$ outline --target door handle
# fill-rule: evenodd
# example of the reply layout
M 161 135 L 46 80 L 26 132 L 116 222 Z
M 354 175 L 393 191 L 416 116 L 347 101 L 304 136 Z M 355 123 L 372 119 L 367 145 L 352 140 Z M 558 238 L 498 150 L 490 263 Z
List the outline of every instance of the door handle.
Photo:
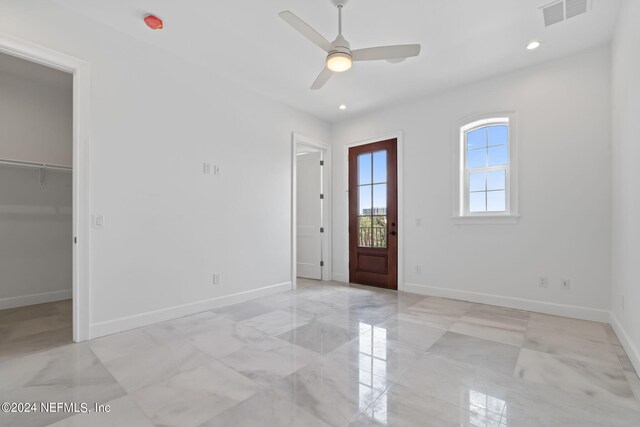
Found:
M 396 234 L 396 231 L 392 231 L 388 233 L 392 236 L 396 236 L 397 232 Z

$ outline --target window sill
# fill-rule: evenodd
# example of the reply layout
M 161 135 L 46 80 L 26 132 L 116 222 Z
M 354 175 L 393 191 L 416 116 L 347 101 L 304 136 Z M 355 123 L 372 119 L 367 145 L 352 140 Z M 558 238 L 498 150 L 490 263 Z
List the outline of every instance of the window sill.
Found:
M 454 216 L 453 219 L 454 224 L 459 225 L 488 224 L 514 224 L 518 223 L 520 216 L 516 215 L 489 215 L 485 216 Z

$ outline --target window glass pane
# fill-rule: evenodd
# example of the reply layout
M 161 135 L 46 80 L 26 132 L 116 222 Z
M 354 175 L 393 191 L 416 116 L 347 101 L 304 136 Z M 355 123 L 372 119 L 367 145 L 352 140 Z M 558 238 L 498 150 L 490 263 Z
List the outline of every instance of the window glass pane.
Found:
M 508 125 L 501 125 L 499 126 L 492 126 L 488 127 L 488 146 L 503 145 L 507 145 L 508 141 Z
M 473 149 L 485 147 L 487 146 L 487 132 L 486 128 L 480 128 L 473 131 L 467 133 L 467 149 Z
M 371 219 L 370 215 L 365 217 L 358 217 L 358 246 L 363 247 L 372 247 L 372 236 Z
M 508 164 L 508 149 L 506 145 L 494 147 L 489 147 L 488 152 L 489 163 L 488 161 L 489 166 L 499 166 Z
M 487 190 L 503 190 L 507 187 L 505 186 L 506 182 L 506 173 L 503 169 L 498 171 L 491 171 L 487 173 Z
M 481 172 L 477 173 L 469 173 L 469 191 L 482 191 L 486 190 L 485 184 L 486 182 L 486 172 Z
M 506 195 L 505 191 L 491 191 L 487 193 L 487 211 L 492 212 L 502 212 L 506 211 Z
M 486 192 L 477 192 L 475 193 L 470 193 L 470 202 L 469 204 L 470 212 L 486 212 Z
M 502 166 L 508 166 L 510 162 L 509 147 L 509 123 L 489 124 L 465 134 L 465 171 L 467 182 L 467 195 L 468 211 L 472 213 L 495 212 L 506 212 L 507 170 L 490 170 L 494 169 L 503 169 Z
M 482 167 L 486 167 L 486 155 L 487 151 L 483 148 L 484 149 L 469 150 L 467 153 L 467 168 L 471 169 L 476 168 Z
M 371 185 L 366 185 L 364 186 L 360 186 L 358 190 L 359 192 L 359 204 L 358 215 L 372 215 L 371 207 L 372 208 L 371 204 L 372 200 Z
M 386 215 L 387 201 L 387 184 L 378 184 L 373 186 L 373 215 Z
M 386 150 L 373 153 L 373 183 L 385 183 L 387 180 L 387 151 Z
M 383 248 L 387 246 L 387 216 L 372 216 L 373 223 L 372 234 L 373 232 L 372 245 L 374 247 L 378 247 Z
M 358 155 L 358 185 L 366 184 L 370 184 L 372 176 L 371 171 L 372 173 L 371 169 L 372 153 L 367 153 Z

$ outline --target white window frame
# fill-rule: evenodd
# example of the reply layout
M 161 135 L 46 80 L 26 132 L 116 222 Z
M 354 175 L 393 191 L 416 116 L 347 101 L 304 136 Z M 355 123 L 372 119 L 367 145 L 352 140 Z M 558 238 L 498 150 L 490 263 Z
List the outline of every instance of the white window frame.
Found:
M 516 116 L 515 112 L 500 112 L 489 114 L 479 115 L 459 121 L 454 128 L 454 153 L 453 157 L 454 183 L 454 196 L 453 217 L 456 223 L 516 223 L 519 217 L 518 211 L 517 154 L 518 149 Z M 469 174 L 474 171 L 466 168 L 466 139 L 468 132 L 476 129 L 493 125 L 503 125 L 508 124 L 508 152 L 509 164 L 505 166 L 498 166 L 482 168 L 483 171 L 504 170 L 506 175 L 506 212 L 469 212 Z

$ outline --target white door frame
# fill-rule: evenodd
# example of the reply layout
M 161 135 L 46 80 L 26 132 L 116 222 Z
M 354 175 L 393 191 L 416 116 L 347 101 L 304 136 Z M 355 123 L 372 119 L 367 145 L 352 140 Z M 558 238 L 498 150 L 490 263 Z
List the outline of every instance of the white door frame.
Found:
M 345 220 L 343 234 L 344 262 L 344 279 L 349 282 L 349 219 L 349 148 L 368 144 L 393 139 L 397 139 L 397 183 L 398 223 L 397 227 L 398 245 L 398 291 L 405 291 L 404 274 L 404 244 L 405 236 L 404 232 L 405 228 L 404 223 L 405 219 L 404 214 L 404 170 L 403 166 L 404 162 L 403 147 L 403 132 L 399 130 L 364 140 L 344 144 L 343 162 L 345 185 L 345 205 L 344 216 Z
M 323 153 L 322 194 L 324 194 L 323 213 L 324 240 L 323 251 L 324 266 L 322 270 L 323 274 L 323 280 L 332 280 L 331 253 L 331 246 L 332 242 L 331 235 L 331 146 L 319 141 L 297 133 L 292 133 L 292 148 L 291 153 L 292 175 L 291 198 L 292 202 L 291 225 L 291 280 L 293 289 L 297 288 L 297 154 L 297 147 L 304 146 L 320 150 Z
M 73 194 L 72 222 L 73 238 L 72 246 L 73 272 L 72 286 L 73 306 L 73 341 L 78 342 L 90 339 L 90 196 L 89 152 L 90 144 L 90 93 L 90 65 L 86 62 L 32 43 L 0 35 L 0 52 L 32 62 L 69 73 L 73 75 L 73 162 L 72 166 Z

